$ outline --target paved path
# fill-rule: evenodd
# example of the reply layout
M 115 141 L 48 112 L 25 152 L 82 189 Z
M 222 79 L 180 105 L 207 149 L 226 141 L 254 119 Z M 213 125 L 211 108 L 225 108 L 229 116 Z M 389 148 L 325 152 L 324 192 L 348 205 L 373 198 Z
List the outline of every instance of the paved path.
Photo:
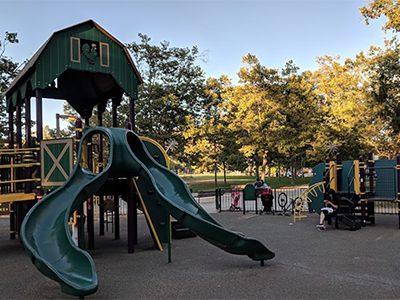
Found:
M 352 298 L 400 298 L 400 230 L 396 229 L 397 223 L 395 216 L 378 216 L 376 226 L 364 228 L 356 232 L 341 230 L 328 230 L 322 233 L 315 229 L 316 216 L 291 225 L 291 217 L 232 213 L 227 212 L 213 215 L 228 228 L 239 231 L 259 239 L 277 254 L 275 259 L 267 262 L 265 268 L 245 257 L 230 255 L 198 238 L 173 241 L 173 264 L 167 264 L 167 253 L 150 250 L 152 242 L 144 221 L 143 216 L 139 216 L 139 243 L 135 254 L 126 254 L 126 232 L 124 227 L 120 241 L 112 241 L 112 234 L 108 232 L 105 237 L 96 237 L 96 250 L 92 252 L 95 261 L 100 284 L 99 292 L 89 298 L 110 299 L 131 298 L 179 298 L 183 299 L 196 298 L 278 298 L 283 299 Z M 0 299 L 16 298 L 20 299 L 41 298 L 69 298 L 60 292 L 59 286 L 39 273 L 31 263 L 18 241 L 8 241 L 7 219 L 0 217 Z M 121 225 L 126 224 L 126 218 L 121 218 Z

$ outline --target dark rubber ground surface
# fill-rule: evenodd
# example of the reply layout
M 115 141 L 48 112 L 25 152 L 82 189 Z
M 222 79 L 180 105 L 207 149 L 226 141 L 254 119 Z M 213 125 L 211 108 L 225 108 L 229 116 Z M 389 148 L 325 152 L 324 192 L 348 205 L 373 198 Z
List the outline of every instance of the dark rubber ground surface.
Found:
M 400 298 L 400 235 L 396 216 L 377 216 L 377 226 L 370 226 L 355 232 L 331 229 L 321 233 L 315 229 L 316 215 L 291 225 L 292 218 L 281 216 L 260 216 L 252 214 L 244 216 L 239 213 L 222 213 L 213 215 L 228 228 L 239 231 L 259 239 L 277 254 L 274 260 L 266 262 L 264 268 L 247 258 L 228 254 L 198 238 L 173 241 L 173 264 L 167 264 L 167 253 L 150 250 L 152 243 L 144 221 L 143 216 L 139 216 L 139 243 L 135 254 L 128 254 L 126 250 L 126 234 L 123 226 L 120 241 L 113 241 L 111 231 L 103 237 L 96 236 L 96 250 L 92 252 L 96 264 L 100 285 L 99 291 L 89 298 L 117 299 L 122 298 L 278 298 L 286 299 L 291 298 L 309 299 L 314 298 L 358 298 Z M 69 298 L 60 292 L 59 285 L 41 275 L 31 263 L 18 241 L 8 241 L 8 219 L 0 218 L 0 299 Z M 121 218 L 121 226 L 126 224 L 126 218 Z

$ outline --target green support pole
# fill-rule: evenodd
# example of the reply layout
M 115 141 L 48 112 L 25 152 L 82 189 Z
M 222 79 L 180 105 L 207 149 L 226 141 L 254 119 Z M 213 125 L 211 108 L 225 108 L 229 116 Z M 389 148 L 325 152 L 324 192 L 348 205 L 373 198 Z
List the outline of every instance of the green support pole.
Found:
M 78 221 L 77 219 L 78 225 L 78 247 L 82 249 L 85 249 L 85 229 L 84 231 L 85 224 L 84 213 L 83 204 L 82 202 L 77 210 L 78 212 Z M 76 151 L 78 148 L 79 142 L 82 137 L 83 124 L 81 119 L 77 119 L 75 123 L 76 137 L 77 146 L 76 144 Z
M 136 203 L 134 193 L 133 180 L 132 178 L 128 178 L 128 185 L 126 193 L 127 207 L 128 207 L 127 214 L 127 220 L 128 242 L 128 253 L 134 253 L 135 237 L 135 229 L 136 231 L 135 220 L 134 216 L 136 213 Z
M 169 214 L 169 218 L 168 231 L 168 263 L 171 263 L 172 261 L 172 230 L 171 217 Z
M 99 235 L 104 237 L 104 195 L 99 195 Z M 103 136 L 104 135 L 100 134 L 98 144 L 99 142 L 99 152 L 98 157 L 99 168 L 98 170 L 100 174 L 103 170 L 103 153 L 104 149 L 103 144 Z M 103 126 L 103 114 L 105 109 L 105 105 L 98 104 L 98 111 L 97 120 L 98 126 Z
M 119 204 L 119 194 L 115 192 L 114 197 L 114 239 L 119 241 L 120 237 L 120 225 Z M 121 97 L 117 97 L 112 99 L 112 127 L 118 127 L 118 112 L 117 110 L 119 105 L 121 101 Z M 118 180 L 114 180 L 116 185 Z M 129 225 L 128 227 L 128 234 L 129 232 Z

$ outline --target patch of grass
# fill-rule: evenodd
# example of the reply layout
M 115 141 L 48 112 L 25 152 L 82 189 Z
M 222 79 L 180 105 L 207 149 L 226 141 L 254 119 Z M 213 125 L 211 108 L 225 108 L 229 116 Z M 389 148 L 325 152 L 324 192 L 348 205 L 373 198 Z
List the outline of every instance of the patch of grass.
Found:
M 206 191 L 213 191 L 215 188 L 214 179 L 214 175 L 206 174 L 199 174 L 197 175 L 181 175 L 182 179 L 189 185 L 193 192 Z M 284 186 L 288 186 L 307 185 L 311 178 L 297 178 L 295 179 L 287 177 L 267 177 L 265 181 L 273 188 L 279 188 Z M 227 182 L 225 185 L 223 179 L 223 175 L 218 175 L 218 188 L 225 188 L 230 187 L 234 185 L 244 185 L 248 183 L 255 183 L 255 176 L 239 175 L 227 175 Z

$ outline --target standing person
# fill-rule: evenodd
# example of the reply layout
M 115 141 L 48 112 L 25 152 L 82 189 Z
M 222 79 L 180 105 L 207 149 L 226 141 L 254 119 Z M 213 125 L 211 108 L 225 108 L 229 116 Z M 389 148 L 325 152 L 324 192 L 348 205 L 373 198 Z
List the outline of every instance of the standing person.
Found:
M 325 199 L 324 200 L 324 206 L 321 210 L 320 217 L 320 221 L 318 225 L 316 227 L 320 230 L 325 230 L 325 222 L 330 220 L 336 210 L 337 210 L 338 206 L 338 202 L 336 192 L 332 189 L 330 189 Z
M 272 212 L 272 202 L 273 198 L 272 189 L 262 180 L 258 178 L 255 184 L 256 194 L 260 196 L 263 207 L 263 210 L 260 211 L 260 216 L 263 212 L 267 214 L 268 214 Z

